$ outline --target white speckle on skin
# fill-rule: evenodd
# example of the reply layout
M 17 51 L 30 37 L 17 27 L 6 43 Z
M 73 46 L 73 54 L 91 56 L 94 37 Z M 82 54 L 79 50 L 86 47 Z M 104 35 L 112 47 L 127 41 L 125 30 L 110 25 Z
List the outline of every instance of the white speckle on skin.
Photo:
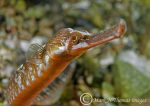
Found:
M 81 33 L 83 35 L 92 35 L 90 33 L 86 31 L 82 31 L 74 30 L 70 28 L 68 28 L 68 29 L 70 33 L 77 32 Z
M 71 28 L 66 28 L 68 29 L 70 33 L 74 32 L 75 31 Z
M 58 48 L 62 51 L 66 50 L 65 49 L 65 48 L 66 47 L 62 46 Z
M 65 46 L 61 46 L 60 48 L 59 46 L 59 49 L 54 51 L 55 54 L 60 54 L 66 50 Z
M 41 76 L 42 74 L 42 70 L 41 70 L 43 65 L 41 64 L 40 63 L 37 67 L 37 72 L 38 76 Z
M 32 76 L 33 74 L 32 75 L 33 70 L 32 67 L 29 67 L 29 71 L 28 78 L 31 78 L 32 80 Z
M 19 75 L 16 81 L 17 81 L 17 83 L 20 89 L 23 90 L 24 88 L 24 87 L 21 82 L 21 76 Z
M 21 88 L 23 90 L 26 88 L 22 85 Z
M 32 81 L 36 80 L 35 79 L 35 76 L 33 74 L 31 77 Z
M 83 42 L 78 44 L 74 46 L 72 47 L 74 48 L 80 48 L 88 46 L 89 45 L 85 42 Z
M 44 58 L 45 63 L 45 67 L 48 67 L 49 63 L 49 61 L 50 57 L 47 53 Z
M 41 70 L 38 70 L 38 76 L 41 76 Z
M 26 80 L 26 85 L 29 85 L 29 80 Z
M 89 35 L 90 37 L 91 34 L 89 32 L 85 31 L 79 33 L 82 33 L 84 35 Z
M 49 55 L 45 55 L 45 60 L 44 58 L 46 64 L 47 63 L 49 62 Z

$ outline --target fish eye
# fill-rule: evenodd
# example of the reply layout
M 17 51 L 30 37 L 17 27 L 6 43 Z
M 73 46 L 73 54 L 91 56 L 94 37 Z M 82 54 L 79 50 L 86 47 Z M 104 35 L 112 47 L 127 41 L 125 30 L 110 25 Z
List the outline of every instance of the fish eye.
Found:
M 77 42 L 78 38 L 77 36 L 72 36 L 72 40 L 75 44 Z

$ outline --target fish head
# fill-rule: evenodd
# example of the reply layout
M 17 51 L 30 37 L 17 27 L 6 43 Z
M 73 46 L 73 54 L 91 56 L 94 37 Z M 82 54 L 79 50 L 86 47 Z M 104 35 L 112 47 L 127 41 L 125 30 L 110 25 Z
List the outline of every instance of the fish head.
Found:
M 69 28 L 66 28 L 61 30 L 57 33 L 55 38 L 52 40 L 50 44 L 52 45 L 50 49 L 53 49 L 51 50 L 54 55 L 66 57 L 68 58 L 69 57 L 73 58 L 79 56 L 85 52 L 89 49 L 102 44 L 110 41 L 117 38 L 123 37 L 123 36 L 126 31 L 126 22 L 124 20 L 120 20 L 120 22 L 112 27 L 98 34 L 93 34 L 86 31 L 80 31 Z

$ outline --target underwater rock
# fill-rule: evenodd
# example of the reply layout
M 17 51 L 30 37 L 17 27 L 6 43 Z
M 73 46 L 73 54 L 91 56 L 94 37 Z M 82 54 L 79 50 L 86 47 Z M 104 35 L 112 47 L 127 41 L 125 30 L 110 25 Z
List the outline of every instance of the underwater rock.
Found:
M 121 53 L 118 58 L 114 65 L 113 69 L 115 82 L 116 92 L 117 96 L 124 98 L 145 98 L 150 96 L 150 82 L 149 84 L 150 77 L 148 73 L 150 73 L 150 71 L 148 67 L 150 66 L 149 62 L 145 59 L 137 54 L 133 51 L 125 51 Z

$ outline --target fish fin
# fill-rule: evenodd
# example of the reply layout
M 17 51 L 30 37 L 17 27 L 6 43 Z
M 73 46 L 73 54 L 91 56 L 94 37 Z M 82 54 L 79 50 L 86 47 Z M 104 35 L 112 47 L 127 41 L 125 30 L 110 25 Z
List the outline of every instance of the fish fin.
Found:
M 45 49 L 45 45 L 43 46 L 42 46 L 37 43 L 33 44 L 32 43 L 28 49 L 26 56 L 26 60 L 30 62 L 36 63 L 40 63 L 38 64 L 42 63 L 42 55 Z

